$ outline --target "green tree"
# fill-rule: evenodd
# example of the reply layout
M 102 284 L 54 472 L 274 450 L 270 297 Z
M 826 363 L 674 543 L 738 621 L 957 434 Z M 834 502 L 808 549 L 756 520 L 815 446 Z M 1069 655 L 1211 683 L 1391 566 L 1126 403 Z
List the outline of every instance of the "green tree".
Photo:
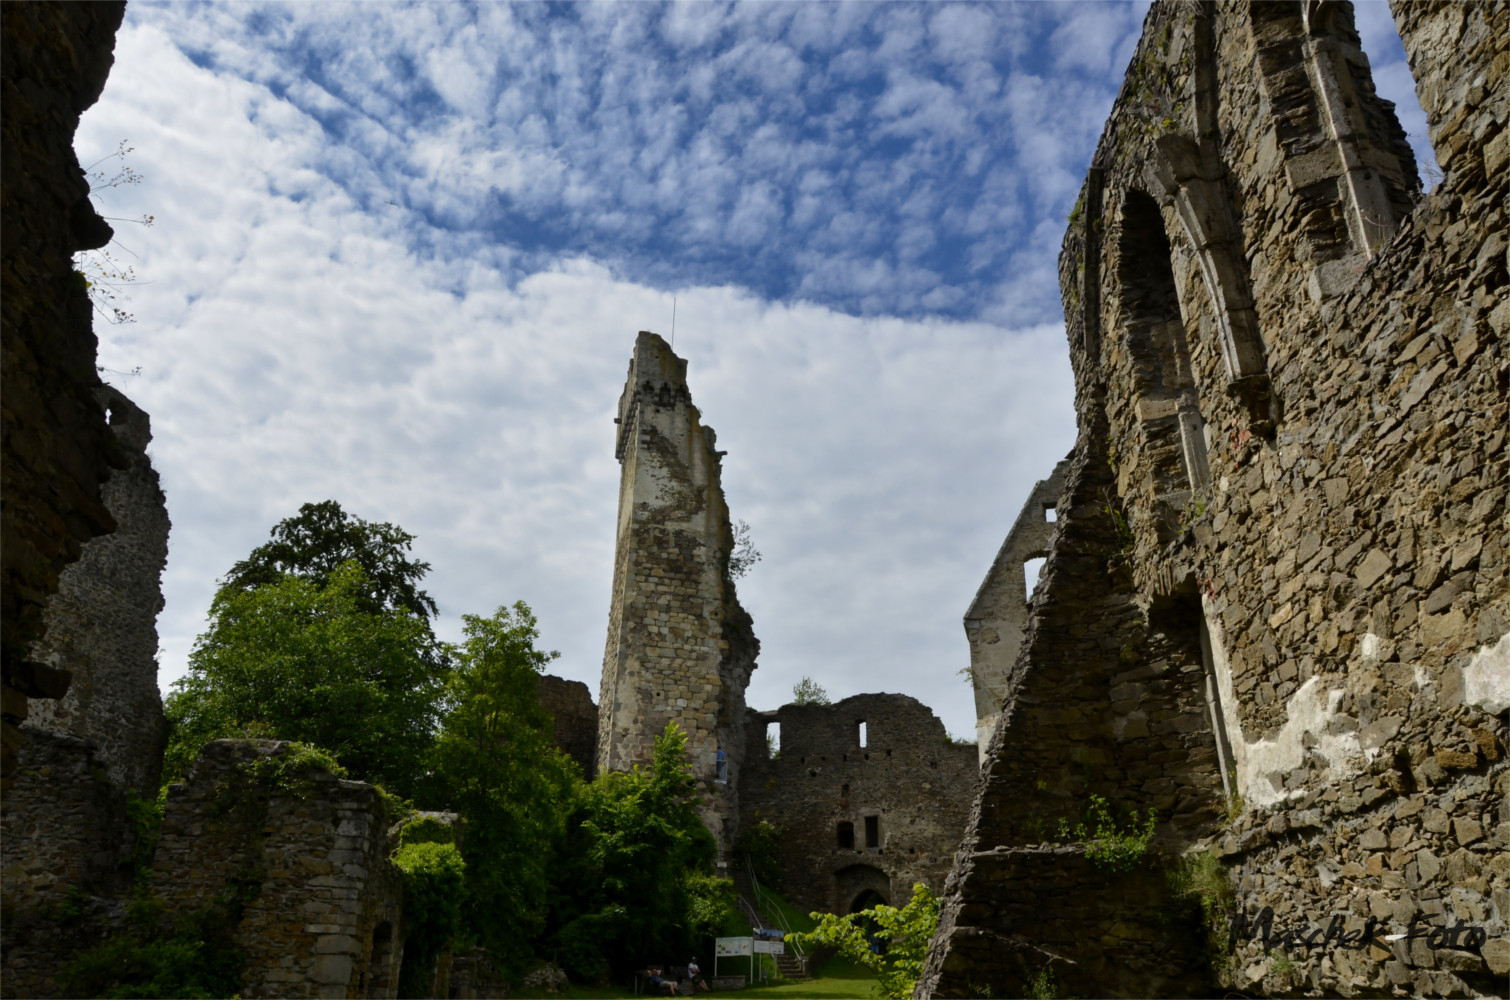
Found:
M 551 850 L 562 836 L 566 811 L 578 795 L 576 765 L 554 746 L 551 719 L 537 701 L 537 680 L 546 665 L 560 654 L 537 650 L 538 624 L 527 604 L 518 601 L 512 608 L 499 608 L 492 617 L 464 616 L 465 641 L 454 649 L 454 663 L 447 687 L 450 704 L 432 753 L 431 785 L 421 792 L 421 799 L 458 811 L 466 822 L 461 852 L 467 868 L 467 897 L 463 911 L 463 933 L 489 948 L 496 961 L 512 968 L 530 957 L 529 945 L 542 931 L 547 904 Z
M 287 576 L 301 577 L 323 588 L 339 567 L 354 560 L 362 569 L 367 582 L 360 598 L 368 610 L 406 610 L 427 622 L 438 610 L 433 599 L 416 585 L 430 570 L 430 564 L 410 558 L 408 554 L 415 537 L 393 524 L 369 522 L 347 514 L 335 500 L 303 504 L 297 515 L 280 521 L 271 531 L 272 540 L 254 549 L 247 558 L 234 564 L 223 583 L 223 588 L 242 590 L 273 584 Z
M 927 956 L 928 947 L 938 924 L 939 901 L 924 883 L 915 883 L 911 900 L 901 909 L 883 904 L 845 916 L 815 912 L 810 915 L 819 925 L 811 932 L 793 935 L 806 949 L 820 946 L 834 949 L 839 955 L 870 968 L 878 977 L 877 995 L 889 998 L 911 997 Z
M 734 907 L 733 883 L 711 874 L 716 845 L 696 812 L 695 786 L 686 757 L 686 734 L 673 723 L 657 738 L 651 767 L 604 774 L 587 786 L 571 818 L 558 858 L 552 895 L 551 930 L 546 946 L 571 973 L 591 979 L 628 972 L 654 956 L 690 955 L 707 945 Z
M 831 704 L 829 697 L 825 689 L 811 678 L 805 676 L 793 687 L 793 703 L 799 705 L 814 705 L 823 706 Z
M 329 752 L 358 779 L 382 783 L 401 794 L 411 795 L 424 769 L 424 759 L 433 740 L 443 692 L 443 661 L 424 618 L 402 606 L 388 611 L 372 607 L 372 582 L 358 563 L 349 562 L 332 570 L 323 585 L 292 575 L 252 589 L 222 588 L 210 608 L 210 628 L 195 641 L 187 675 L 175 683 L 165 706 L 171 731 L 164 780 L 176 779 L 206 741 L 223 737 L 252 735 L 310 743 Z

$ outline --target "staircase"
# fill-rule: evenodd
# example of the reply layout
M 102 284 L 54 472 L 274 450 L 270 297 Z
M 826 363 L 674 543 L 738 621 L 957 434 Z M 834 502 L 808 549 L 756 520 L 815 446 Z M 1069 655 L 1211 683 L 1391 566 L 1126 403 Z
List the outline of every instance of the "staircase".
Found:
M 773 912 L 774 920 L 766 915 L 760 903 L 761 891 L 759 884 L 745 859 L 739 859 L 732 866 L 733 878 L 741 911 L 753 927 L 780 929 L 788 935 L 791 931 L 779 914 Z M 775 962 L 778 979 L 803 980 L 810 978 L 805 955 L 797 953 L 792 943 L 788 942 L 785 954 L 771 956 Z

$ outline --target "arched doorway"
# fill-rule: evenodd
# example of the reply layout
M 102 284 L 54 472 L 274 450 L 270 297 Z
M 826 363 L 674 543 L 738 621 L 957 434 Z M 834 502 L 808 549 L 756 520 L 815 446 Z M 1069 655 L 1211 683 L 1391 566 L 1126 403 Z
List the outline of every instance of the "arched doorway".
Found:
M 830 897 L 834 912 L 849 914 L 872 907 L 878 903 L 887 904 L 893 896 L 890 875 L 870 864 L 851 864 L 835 872 L 833 889 Z

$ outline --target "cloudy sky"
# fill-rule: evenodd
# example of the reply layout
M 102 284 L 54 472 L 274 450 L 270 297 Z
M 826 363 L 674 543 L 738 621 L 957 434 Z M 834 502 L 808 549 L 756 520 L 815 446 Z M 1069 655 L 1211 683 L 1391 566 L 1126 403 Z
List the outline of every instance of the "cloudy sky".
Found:
M 961 617 L 1027 492 L 1073 444 L 1072 390 L 1054 264 L 1066 219 L 1146 13 L 1145 4 L 154 4 L 132 0 L 102 100 L 84 116 L 76 145 L 86 166 L 127 144 L 141 183 L 98 192 L 103 215 L 156 218 L 150 229 L 119 222 L 116 255 L 136 267 L 128 325 L 97 323 L 106 377 L 148 410 L 173 527 L 160 626 L 162 687 L 182 674 L 219 577 L 304 502 L 334 499 L 363 519 L 394 522 L 416 535 L 445 638 L 459 637 L 459 617 L 523 599 L 536 609 L 558 673 L 598 687 L 609 600 L 617 485 L 612 419 L 637 330 L 674 331 L 694 398 L 725 449 L 725 493 L 765 557 L 739 585 L 764 647 L 748 700 L 774 708 L 808 675 L 836 697 L 876 690 L 910 693 L 935 708 L 953 734 L 974 734 Z M 1424 125 L 1385 5 L 1364 3 L 1358 19 L 1380 84 L 1424 150 Z

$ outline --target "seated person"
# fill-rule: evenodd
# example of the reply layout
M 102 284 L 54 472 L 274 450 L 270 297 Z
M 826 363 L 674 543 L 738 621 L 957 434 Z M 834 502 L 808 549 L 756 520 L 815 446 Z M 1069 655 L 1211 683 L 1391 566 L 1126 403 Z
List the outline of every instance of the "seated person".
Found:
M 660 967 L 651 967 L 649 981 L 655 987 L 665 989 L 668 996 L 675 995 L 677 988 L 677 983 L 673 980 L 664 977 Z
M 695 958 L 689 961 L 687 972 L 688 982 L 692 984 L 697 988 L 705 992 L 709 992 L 710 988 L 704 979 L 700 976 L 700 968 L 696 962 Z

